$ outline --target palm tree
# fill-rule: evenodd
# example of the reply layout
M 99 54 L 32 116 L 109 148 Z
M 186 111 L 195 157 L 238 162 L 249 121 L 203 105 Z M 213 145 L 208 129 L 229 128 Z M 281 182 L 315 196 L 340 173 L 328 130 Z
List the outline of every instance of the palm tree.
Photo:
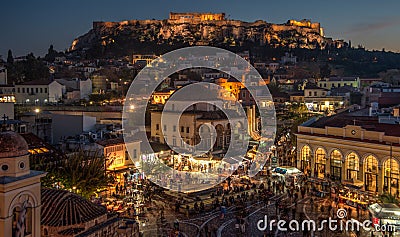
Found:
M 380 196 L 380 200 L 384 203 L 393 203 L 397 204 L 398 202 L 398 201 L 395 195 L 389 194 L 390 193 L 385 193 Z
M 43 186 L 53 188 L 55 184 L 64 189 L 70 190 L 74 190 L 84 197 L 88 198 L 98 190 L 105 188 L 111 183 L 113 183 L 113 177 L 106 174 L 106 169 L 113 161 L 113 159 L 107 159 L 102 155 L 97 152 L 80 150 L 63 157 L 56 162 L 50 162 L 41 165 L 39 169 L 48 172 L 47 176 L 43 181 Z

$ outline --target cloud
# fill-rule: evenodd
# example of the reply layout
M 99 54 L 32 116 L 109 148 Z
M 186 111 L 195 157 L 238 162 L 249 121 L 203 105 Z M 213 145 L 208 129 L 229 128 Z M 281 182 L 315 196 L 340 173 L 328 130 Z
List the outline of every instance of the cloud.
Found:
M 346 32 L 344 33 L 351 35 L 357 35 L 369 33 L 374 33 L 381 30 L 397 25 L 400 23 L 400 17 L 396 16 L 398 17 L 394 17 L 386 18 L 371 22 L 364 22 L 356 24 L 350 27 L 350 29 Z

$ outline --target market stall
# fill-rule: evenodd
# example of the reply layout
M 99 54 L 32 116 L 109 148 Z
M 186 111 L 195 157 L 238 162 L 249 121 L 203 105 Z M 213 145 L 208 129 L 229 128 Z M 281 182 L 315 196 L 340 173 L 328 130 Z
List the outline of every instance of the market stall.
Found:
M 366 210 L 368 206 L 369 205 L 373 203 L 377 202 L 377 197 L 372 194 L 368 192 L 363 191 L 344 186 L 343 188 L 339 190 L 339 196 L 338 194 L 339 200 L 340 202 L 348 205 L 354 207 L 360 206 L 362 209 Z
M 323 197 L 327 196 L 330 192 L 330 183 L 327 181 L 323 179 L 315 178 L 309 178 L 308 181 L 311 186 L 311 191 L 312 195 L 319 197 Z
M 371 215 L 371 220 L 374 225 L 386 225 L 386 228 L 385 226 L 387 232 L 392 232 L 392 236 L 400 236 L 400 208 L 398 205 L 391 203 L 387 203 L 383 204 L 379 203 L 374 203 L 368 207 L 368 209 Z M 391 227 L 388 226 L 390 225 Z

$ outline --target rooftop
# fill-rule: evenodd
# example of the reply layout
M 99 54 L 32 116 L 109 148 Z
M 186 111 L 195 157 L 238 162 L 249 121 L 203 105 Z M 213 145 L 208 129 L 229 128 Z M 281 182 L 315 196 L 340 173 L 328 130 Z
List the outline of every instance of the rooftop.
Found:
M 397 124 L 389 124 L 379 123 L 379 118 L 370 116 L 355 116 L 348 112 L 344 112 L 331 116 L 323 117 L 308 125 L 306 127 L 324 128 L 327 127 L 335 127 L 342 128 L 348 126 L 346 125 L 351 125 L 360 126 L 364 129 L 369 131 L 373 131 L 384 132 L 386 135 L 400 137 L 400 126 Z
M 54 81 L 46 80 L 32 80 L 34 81 L 23 82 L 25 83 L 21 83 L 18 85 L 48 85 Z
M 38 176 L 43 176 L 47 173 L 41 171 L 37 171 L 31 170 L 29 174 L 17 177 L 13 177 L 5 176 L 0 177 L 0 184 L 4 185 L 7 184 L 12 183 L 17 181 L 26 179 Z
M 51 189 L 43 188 L 41 192 L 42 192 L 42 211 L 41 224 L 45 226 L 71 226 L 88 222 L 95 219 L 99 217 L 107 214 L 107 210 L 102 206 L 93 203 L 76 194 L 63 190 Z
M 327 81 L 355 81 L 359 78 L 357 77 L 329 77 L 331 78 L 326 78 Z
M 0 158 L 5 158 L 21 156 L 29 154 L 28 153 L 28 145 L 24 138 L 20 135 L 17 133 L 11 131 L 7 131 L 5 132 L 1 132 L 0 135 Z
M 125 144 L 125 143 L 123 139 L 124 138 L 112 138 L 114 139 L 110 139 L 98 141 L 96 143 L 104 147 L 116 145 Z

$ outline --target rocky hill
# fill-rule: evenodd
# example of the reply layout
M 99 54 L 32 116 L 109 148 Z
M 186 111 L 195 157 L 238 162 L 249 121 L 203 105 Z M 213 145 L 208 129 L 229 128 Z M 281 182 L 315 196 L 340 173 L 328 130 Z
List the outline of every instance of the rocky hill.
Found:
M 315 23 L 308 20 L 299 21 L 291 20 L 284 24 L 273 24 L 260 20 L 253 22 L 248 22 L 226 19 L 224 13 L 217 14 L 203 13 L 170 13 L 169 19 L 165 20 L 134 20 L 118 22 L 93 22 L 93 28 L 87 33 L 74 40 L 69 51 L 78 51 L 82 50 L 97 51 L 97 53 L 112 52 L 118 54 L 122 54 L 129 55 L 132 51 L 139 50 L 137 45 L 146 45 L 151 44 L 153 49 L 157 45 L 190 45 L 239 46 L 248 43 L 259 45 L 267 45 L 271 47 L 282 47 L 313 49 L 323 49 L 328 46 L 338 48 L 343 47 L 347 44 L 342 41 L 325 37 L 319 23 Z

